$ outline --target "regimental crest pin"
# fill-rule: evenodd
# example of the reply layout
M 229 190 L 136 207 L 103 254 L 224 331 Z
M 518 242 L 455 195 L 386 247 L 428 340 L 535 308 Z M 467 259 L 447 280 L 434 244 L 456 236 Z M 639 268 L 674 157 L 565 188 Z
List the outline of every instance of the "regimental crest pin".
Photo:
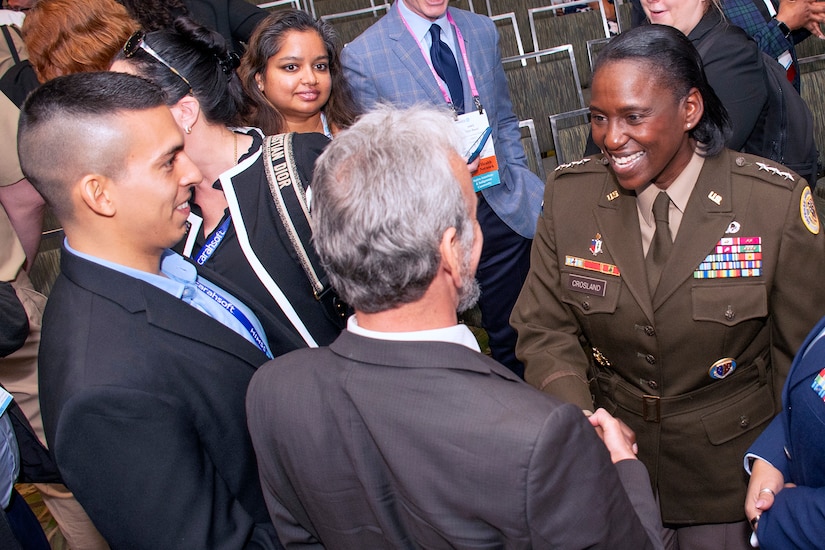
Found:
M 737 366 L 735 360 L 729 357 L 721 359 L 712 364 L 709 370 L 709 374 L 712 379 L 721 380 L 733 373 Z
M 725 232 L 727 234 L 735 234 L 739 232 L 741 228 L 741 227 L 740 223 L 734 220 L 729 225 Z
M 602 245 L 601 234 L 597 233 L 593 239 L 591 239 L 591 244 L 589 249 L 591 253 L 595 256 L 603 252 Z

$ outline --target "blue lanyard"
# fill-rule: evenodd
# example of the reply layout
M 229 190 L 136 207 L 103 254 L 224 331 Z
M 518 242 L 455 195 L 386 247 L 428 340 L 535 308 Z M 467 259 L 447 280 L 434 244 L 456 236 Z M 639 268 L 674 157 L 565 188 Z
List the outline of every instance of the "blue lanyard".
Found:
M 231 216 L 227 216 L 225 220 L 214 233 L 212 238 L 206 243 L 202 247 L 195 258 L 195 262 L 199 265 L 203 265 L 211 256 L 221 243 L 227 232 L 231 221 Z
M 246 315 L 231 302 L 213 289 L 207 287 L 197 279 L 195 283 L 198 289 L 233 315 L 246 329 L 250 334 L 254 342 L 265 355 L 270 358 L 273 357 L 263 339 Z

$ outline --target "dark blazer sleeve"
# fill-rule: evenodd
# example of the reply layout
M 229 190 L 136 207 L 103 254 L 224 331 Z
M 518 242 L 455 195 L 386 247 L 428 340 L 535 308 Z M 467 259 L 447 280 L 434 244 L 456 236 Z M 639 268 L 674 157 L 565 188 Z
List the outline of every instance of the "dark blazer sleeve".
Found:
M 662 548 L 661 539 L 652 537 L 645 527 L 655 523 L 658 518 L 649 485 L 637 488 L 633 499 L 629 498 L 616 468 L 611 462 L 607 450 L 581 412 L 577 407 L 567 404 L 556 408 L 547 418 L 535 443 L 527 474 L 527 519 L 534 548 L 614 548 L 619 540 L 625 548 L 643 549 Z M 647 514 L 644 522 L 640 519 L 639 512 Z M 650 493 L 643 498 L 645 489 Z M 652 509 L 655 515 L 649 518 Z M 639 505 L 647 499 L 646 505 Z
M 232 494 L 199 441 L 199 430 L 221 429 L 220 425 L 195 426 L 184 407 L 171 397 L 122 387 L 98 386 L 81 391 L 66 402 L 52 446 L 65 481 L 94 520 L 98 528 L 113 548 L 152 549 L 208 548 L 212 549 L 275 548 L 274 542 L 258 545 L 269 538 L 258 533 L 252 517 Z M 128 433 L 129 437 L 111 437 L 118 433 Z
M 228 11 L 230 28 L 233 39 L 244 42 L 248 42 L 254 30 L 259 23 L 268 16 L 267 12 L 259 8 L 250 2 L 243 0 L 228 0 Z
M 28 318 L 25 310 L 10 282 L 0 282 L 0 357 L 4 357 L 14 352 L 24 344 L 29 332 Z
M 768 92 L 760 48 L 738 27 L 729 26 L 722 30 L 711 31 L 721 33 L 714 40 L 711 49 L 702 57 L 707 79 L 728 112 L 734 131 L 727 143 L 729 149 L 740 150 L 756 127 L 768 96 Z
M 810 487 L 785 488 L 777 494 L 773 506 L 762 514 L 758 523 L 757 536 L 761 547 L 767 549 L 783 549 L 788 548 L 817 550 L 822 547 L 822 543 L 825 538 L 825 487 L 814 488 Z
M 226 39 L 231 48 L 240 54 L 244 51 L 240 46 L 241 42 L 247 43 L 251 35 L 258 23 L 267 17 L 268 13 L 255 5 L 244 0 L 183 0 L 192 18 L 201 24 L 218 32 Z
M 323 550 L 323 545 L 315 532 L 311 532 L 308 528 L 312 523 L 291 481 L 285 473 L 275 451 L 277 447 L 272 419 L 276 417 L 277 403 L 271 398 L 274 394 L 273 386 L 279 383 L 277 373 L 277 362 L 269 362 L 260 367 L 250 382 L 246 398 L 247 422 L 251 439 L 258 458 L 258 467 L 265 503 L 271 519 L 277 530 L 279 539 L 287 550 L 298 548 L 302 550 Z

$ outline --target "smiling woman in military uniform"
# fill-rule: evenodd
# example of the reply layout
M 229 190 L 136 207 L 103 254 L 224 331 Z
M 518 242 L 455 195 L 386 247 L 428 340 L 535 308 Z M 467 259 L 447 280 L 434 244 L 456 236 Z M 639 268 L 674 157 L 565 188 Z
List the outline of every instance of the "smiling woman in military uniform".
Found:
M 747 482 L 741 471 L 741 455 L 779 409 L 779 393 L 797 348 L 825 309 L 825 294 L 815 291 L 825 267 L 825 243 L 808 186 L 794 172 L 760 158 L 723 149 L 730 125 L 723 107 L 705 79 L 698 53 L 678 30 L 654 24 L 620 34 L 602 51 L 593 77 L 591 109 L 593 138 L 603 154 L 559 167 L 548 185 L 531 257 L 531 270 L 510 320 L 518 332 L 517 354 L 526 366 L 526 379 L 539 389 L 580 406 L 586 413 L 601 405 L 623 420 L 637 433 L 639 456 L 647 466 L 659 498 L 668 545 L 683 550 L 748 548 L 749 526 L 741 509 Z

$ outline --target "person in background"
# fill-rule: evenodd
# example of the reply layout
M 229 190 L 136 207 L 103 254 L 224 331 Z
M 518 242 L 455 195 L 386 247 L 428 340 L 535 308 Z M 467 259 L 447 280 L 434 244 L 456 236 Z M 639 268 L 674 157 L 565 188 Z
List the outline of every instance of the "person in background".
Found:
M 619 34 L 601 51 L 594 71 L 590 109 L 593 138 L 604 154 L 559 167 L 547 186 L 529 274 L 511 318 L 519 336 L 517 352 L 526 365 L 527 382 L 588 412 L 602 406 L 627 424 L 637 434 L 640 460 L 647 466 L 659 502 L 668 549 L 747 549 L 750 526 L 741 509 L 747 485 L 739 467 L 744 452 L 779 410 L 779 394 L 797 348 L 825 309 L 825 294 L 800 290 L 812 288 L 825 268 L 825 240 L 807 183 L 782 165 L 724 148 L 729 125 L 724 107 L 706 79 L 698 52 L 681 32 L 667 25 L 646 25 Z
M 500 56 L 499 35 L 495 25 L 489 18 L 448 6 L 448 0 L 397 0 L 387 14 L 344 48 L 341 55 L 345 74 L 360 107 L 367 111 L 381 101 L 400 106 L 424 103 L 452 109 L 462 127 L 476 129 L 470 136 L 480 135 L 489 128 L 495 155 L 486 163 L 496 165 L 500 182 L 479 191 L 479 220 L 485 238 L 478 274 L 482 290 L 479 306 L 493 358 L 523 377 L 523 365 L 515 357 L 516 334 L 507 321 L 529 267 L 529 250 L 541 204 L 541 196 L 544 184 L 528 167 Z
M 721 7 L 728 20 L 733 24 L 741 28 L 756 41 L 761 49 L 782 64 L 788 73 L 788 77 L 799 92 L 800 86 L 799 71 L 795 45 L 812 35 L 820 39 L 825 38 L 819 25 L 825 21 L 825 3 L 815 0 L 721 0 Z M 648 21 L 641 4 L 641 0 L 632 0 L 632 20 L 635 27 Z
M 247 124 L 261 128 L 267 136 L 287 132 L 319 132 L 331 139 L 335 133 L 353 123 L 358 113 L 351 91 L 346 81 L 340 64 L 336 37 L 332 26 L 300 10 L 283 10 L 272 14 L 258 26 L 249 41 L 248 47 L 242 58 L 238 73 L 250 101 Z
M 0 544 L 6 550 L 50 550 L 50 545 L 36 517 L 23 498 L 13 487 L 21 470 L 20 455 L 9 409 L 12 404 L 11 395 L 0 386 Z M 0 279 L 0 359 L 18 350 L 25 342 L 29 333 L 28 316 L 11 283 Z M 0 208 L 0 216 L 4 215 Z
M 3 20 L 0 27 L 0 107 L 0 136 L 6 145 L 0 151 L 0 205 L 4 209 L 25 252 L 24 269 L 30 270 L 34 263 L 41 237 L 45 203 L 42 198 L 25 179 L 19 169 L 16 148 L 16 133 L 19 108 L 25 98 L 39 83 L 28 59 L 28 53 L 20 31 L 19 23 L 15 23 L 13 19 L 3 17 L 9 14 L 23 13 L 0 9 L 0 16 Z
M 148 81 L 128 74 L 101 72 L 73 74 L 50 80 L 30 95 L 21 112 L 17 144 L 22 170 L 47 201 L 66 231 L 60 272 L 44 312 L 39 361 L 42 416 L 47 440 L 63 479 L 112 548 L 148 549 L 213 548 L 281 548 L 266 512 L 244 413 L 244 399 L 249 379 L 260 364 L 300 345 L 283 325 L 277 338 L 263 334 L 264 309 L 215 273 L 206 274 L 169 249 L 185 234 L 192 187 L 203 177 L 184 151 L 183 135 L 166 105 L 163 91 Z
M 725 20 L 720 0 L 642 0 L 642 6 L 651 23 L 673 26 L 683 32 L 689 38 L 700 54 L 708 81 L 723 104 L 731 120 L 732 133 L 726 144 L 727 148 L 773 159 L 787 165 L 808 181 L 812 190 L 816 183 L 818 153 L 814 139 L 814 127 L 812 115 L 797 91 L 785 81 L 786 87 L 781 87 L 788 75 L 771 59 L 762 53 L 756 43 L 748 37 L 742 29 L 731 25 Z M 775 70 L 782 74 L 776 77 Z
M 126 7 L 132 17 L 140 22 L 142 28 L 147 32 L 164 29 L 173 28 L 175 19 L 186 16 L 223 36 L 229 48 L 240 55 L 244 50 L 244 45 L 248 43 L 255 28 L 267 15 L 266 11 L 245 0 L 116 0 Z
M 125 9 L 113 0 L 39 0 L 28 13 L 22 29 L 23 36 L 33 68 L 41 83 L 58 76 L 80 72 L 107 70 L 115 56 L 129 36 L 138 29 L 138 23 L 131 19 Z
M 745 503 L 745 512 L 753 527 L 760 548 L 767 550 L 781 550 L 792 548 L 803 550 L 814 550 L 821 547 L 825 536 L 825 441 L 822 436 L 825 402 L 825 319 L 822 319 L 813 329 L 799 349 L 783 389 L 781 412 L 753 444 L 745 456 L 745 469 L 751 476 Z
M 323 345 L 333 341 L 343 327 L 345 310 L 330 289 L 324 272 L 310 243 L 311 232 L 306 194 L 310 184 L 314 162 L 329 140 L 321 134 L 287 134 L 269 140 L 258 128 L 239 128 L 246 99 L 237 72 L 238 56 L 228 52 L 221 36 L 185 18 L 179 18 L 172 29 L 132 35 L 118 56 L 111 69 L 139 74 L 162 87 L 177 124 L 183 131 L 187 154 L 203 173 L 203 180 L 195 186 L 189 232 L 178 248 L 186 256 L 224 276 L 249 293 L 283 322 L 293 326 L 295 334 L 309 346 Z
M 635 457 L 632 433 L 602 409 L 588 422 L 576 408 L 542 395 L 500 364 L 480 353 L 476 340 L 466 326 L 458 324 L 456 312 L 472 307 L 480 292 L 474 277 L 484 240 L 476 217 L 477 203 L 458 133 L 448 113 L 427 106 L 400 110 L 385 108 L 367 114 L 337 137 L 320 158 L 314 183 L 314 240 L 335 287 L 357 310 L 342 335 L 327 348 L 300 350 L 264 365 L 252 379 L 247 398 L 248 419 L 270 515 L 286 548 L 372 549 L 411 548 L 661 548 L 660 526 L 645 469 Z M 604 445 L 592 426 L 603 429 Z

